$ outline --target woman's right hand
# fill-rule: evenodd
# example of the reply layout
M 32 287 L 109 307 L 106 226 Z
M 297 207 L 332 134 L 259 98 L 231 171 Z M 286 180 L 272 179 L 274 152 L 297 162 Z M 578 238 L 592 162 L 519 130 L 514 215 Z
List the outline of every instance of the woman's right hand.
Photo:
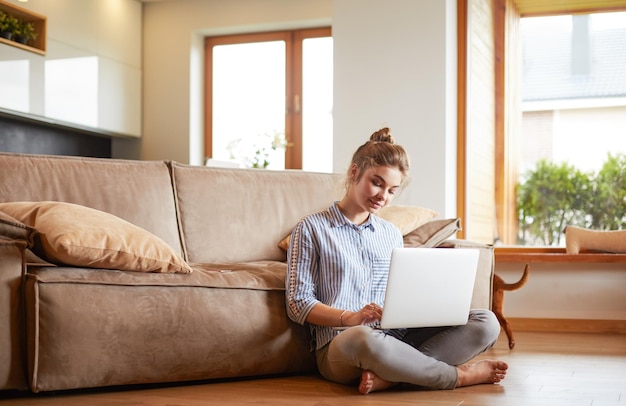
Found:
M 349 311 L 345 313 L 341 320 L 344 326 L 352 326 L 368 324 L 373 323 L 380 320 L 382 316 L 382 308 L 375 303 L 370 303 L 358 311 L 354 312 Z

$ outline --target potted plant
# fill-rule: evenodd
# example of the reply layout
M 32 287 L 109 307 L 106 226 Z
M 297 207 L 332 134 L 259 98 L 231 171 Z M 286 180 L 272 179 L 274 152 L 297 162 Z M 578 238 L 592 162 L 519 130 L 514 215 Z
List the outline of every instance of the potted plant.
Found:
M 21 34 L 22 34 L 21 40 L 22 38 L 22 43 L 26 44 L 32 41 L 36 40 L 37 36 L 37 32 L 36 32 L 34 23 L 30 22 L 23 22 L 22 25 L 22 30 Z
M 18 20 L 14 27 L 13 32 L 13 36 L 12 34 L 13 41 L 24 44 L 26 44 L 27 40 L 25 34 L 24 36 L 24 31 L 26 24 L 22 19 Z
M 18 21 L 16 18 L 9 14 L 0 10 L 0 37 L 10 40 L 12 39 L 13 32 L 18 23 Z
M 7 28 L 8 28 L 7 19 L 7 14 L 1 10 L 0 11 L 0 37 L 11 39 L 6 36 L 9 34 Z

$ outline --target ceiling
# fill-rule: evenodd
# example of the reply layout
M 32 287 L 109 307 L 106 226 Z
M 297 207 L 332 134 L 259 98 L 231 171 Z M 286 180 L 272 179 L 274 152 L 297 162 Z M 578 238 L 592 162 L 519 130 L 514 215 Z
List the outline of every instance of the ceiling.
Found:
M 542 0 L 513 0 L 519 11 L 521 16 L 580 13 L 584 12 L 599 11 L 614 11 L 621 10 L 626 11 L 626 0 L 554 0 L 550 1 Z

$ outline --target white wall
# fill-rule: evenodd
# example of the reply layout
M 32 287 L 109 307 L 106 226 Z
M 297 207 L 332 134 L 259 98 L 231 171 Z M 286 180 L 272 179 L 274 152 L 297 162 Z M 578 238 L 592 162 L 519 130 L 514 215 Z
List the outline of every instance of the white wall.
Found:
M 626 320 L 626 279 L 624 275 L 625 263 L 532 263 L 530 267 L 530 276 L 526 285 L 517 291 L 505 292 L 504 299 L 504 313 L 506 317 L 531 318 L 616 320 Z M 503 263 L 496 266 L 495 272 L 507 282 L 514 282 L 519 280 L 525 264 Z
M 202 1 L 178 0 L 150 2 L 144 4 L 144 93 L 142 159 L 169 159 L 192 164 L 200 164 L 204 162 L 203 143 L 203 36 L 325 26 L 331 25 L 331 0 L 208 0 Z
M 20 99 L 25 101 L 18 106 L 4 105 L 0 96 L 0 106 L 27 113 L 49 117 L 51 108 L 66 107 L 68 112 L 61 120 L 89 126 L 116 133 L 137 137 L 141 135 L 141 4 L 136 0 L 34 0 L 24 3 L 11 0 L 11 3 L 47 17 L 47 51 L 45 57 L 4 44 L 0 44 L 0 64 L 10 69 L 12 61 L 28 61 L 29 72 L 25 80 L 19 83 L 0 81 L 0 94 L 11 90 L 13 100 Z M 92 58 L 88 64 L 94 68 L 89 82 L 81 90 L 90 87 L 89 100 L 72 99 L 68 91 L 63 96 L 69 100 L 46 108 L 46 63 L 68 62 L 73 58 Z M 70 76 L 68 80 L 78 82 L 78 78 Z
M 395 0 L 388 2 L 373 0 L 255 0 L 207 1 L 176 0 L 144 3 L 144 137 L 142 143 L 142 159 L 169 159 L 196 164 L 203 163 L 202 138 L 202 87 L 203 35 L 213 35 L 281 29 L 332 25 L 335 51 L 334 148 L 334 172 L 344 172 L 352 152 L 374 131 L 383 126 L 391 127 L 397 141 L 406 147 L 412 159 L 412 182 L 400 198 L 400 203 L 420 205 L 435 209 L 447 217 L 455 216 L 456 167 L 456 2 L 452 0 L 439 1 L 423 0 Z
M 412 204 L 435 209 L 444 217 L 456 217 L 456 2 L 451 0 L 440 1 L 424 0 L 396 0 L 385 2 L 374 0 L 335 0 L 333 4 L 334 72 L 334 171 L 344 172 L 354 150 L 365 141 L 374 130 L 389 125 L 397 142 L 405 147 L 411 158 L 411 183 L 400 197 L 399 203 Z

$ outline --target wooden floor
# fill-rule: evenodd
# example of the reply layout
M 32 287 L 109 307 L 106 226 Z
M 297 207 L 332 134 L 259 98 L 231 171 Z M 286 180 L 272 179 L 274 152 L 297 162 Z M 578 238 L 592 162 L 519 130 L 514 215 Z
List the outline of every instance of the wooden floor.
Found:
M 317 376 L 302 376 L 283 378 L 272 378 L 215 383 L 208 383 L 127 390 L 105 390 L 33 395 L 0 393 L 0 405 L 105 405 L 109 406 L 124 405 L 283 405 L 287 406 L 296 405 L 445 405 L 482 406 L 491 405 L 558 406 L 563 405 L 626 406 L 626 335 L 517 332 L 517 347 L 509 351 L 503 334 L 495 347 L 478 358 L 496 358 L 508 361 L 510 368 L 507 377 L 501 384 L 476 386 L 447 391 L 395 389 L 361 396 L 355 388 L 326 382 Z

